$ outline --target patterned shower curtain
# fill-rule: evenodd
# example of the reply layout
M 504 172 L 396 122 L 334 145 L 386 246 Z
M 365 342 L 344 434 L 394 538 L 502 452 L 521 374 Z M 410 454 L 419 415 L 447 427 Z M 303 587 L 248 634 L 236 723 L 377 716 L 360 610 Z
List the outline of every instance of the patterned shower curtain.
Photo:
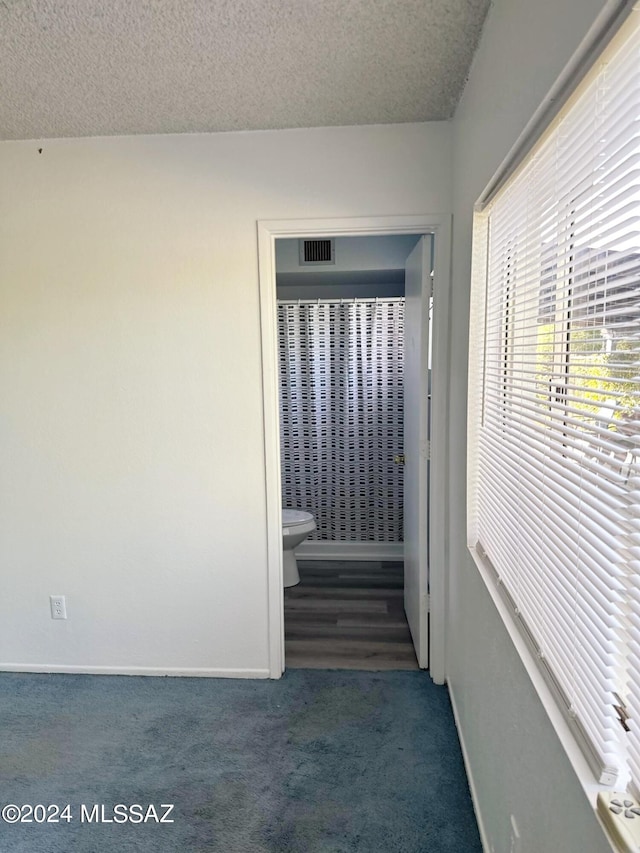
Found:
M 394 464 L 394 456 L 403 449 L 403 333 L 404 299 L 286 301 L 278 302 L 282 478 L 283 506 L 313 512 L 318 530 L 310 537 L 326 540 L 400 542 L 403 534 L 402 466 Z

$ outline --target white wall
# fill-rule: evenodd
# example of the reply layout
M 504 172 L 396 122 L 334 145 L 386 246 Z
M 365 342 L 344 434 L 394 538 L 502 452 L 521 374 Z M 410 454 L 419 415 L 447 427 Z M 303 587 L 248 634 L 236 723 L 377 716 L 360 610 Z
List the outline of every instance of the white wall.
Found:
M 432 124 L 205 135 L 87 139 L 0 143 L 0 563 L 3 568 L 3 593 L 0 597 L 0 668 L 64 668 L 267 674 L 266 530 L 256 220 L 446 212 L 450 210 L 450 125 Z M 68 621 L 50 620 L 48 595 L 67 595 Z
M 385 236 L 336 237 L 334 241 L 334 263 L 325 265 L 300 265 L 299 239 L 281 239 L 276 241 L 277 299 L 329 299 L 352 298 L 398 297 L 404 296 L 404 273 L 405 261 L 419 238 L 414 235 L 389 235 Z
M 447 638 L 447 670 L 490 850 L 496 853 L 510 853 L 510 816 L 514 814 L 521 836 L 520 853 L 601 853 L 609 847 L 487 592 L 466 550 L 465 517 L 466 378 L 472 211 L 473 205 L 526 123 L 586 33 L 604 3 L 599 0 L 494 0 L 468 83 L 454 120 L 454 220 L 451 418 L 451 466 L 452 490 L 450 503 L 451 555 L 449 632 Z
M 339 237 L 335 239 L 334 246 L 335 264 L 323 266 L 301 265 L 299 257 L 299 239 L 284 239 L 276 242 L 276 269 L 278 273 L 294 273 L 302 275 L 314 275 L 323 270 L 328 272 L 394 269 L 404 269 L 406 259 L 415 245 L 418 238 L 414 235 L 390 235 L 382 236 Z
M 404 277 L 401 281 L 381 280 L 377 277 L 373 282 L 363 277 L 359 277 L 355 283 L 352 278 L 347 278 L 339 283 L 315 276 L 305 276 L 304 283 L 291 285 L 277 283 L 277 300 L 320 299 L 387 298 L 404 296 Z

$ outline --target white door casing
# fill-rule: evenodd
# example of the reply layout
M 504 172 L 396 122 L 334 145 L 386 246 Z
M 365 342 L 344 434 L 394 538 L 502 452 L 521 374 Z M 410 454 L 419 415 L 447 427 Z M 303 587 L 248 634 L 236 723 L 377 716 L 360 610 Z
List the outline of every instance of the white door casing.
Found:
M 445 682 L 446 563 L 447 548 L 446 535 L 448 495 L 447 471 L 448 445 L 448 402 L 451 215 L 422 214 L 416 215 L 304 220 L 265 220 L 257 222 L 258 245 L 265 463 L 268 634 L 269 676 L 278 679 L 284 670 L 284 623 L 282 557 L 281 487 L 278 385 L 278 355 L 275 254 L 275 239 L 321 238 L 335 236 L 368 236 L 401 234 L 434 235 L 432 351 L 433 355 L 430 485 L 429 589 L 430 593 L 429 648 L 430 677 L 437 683 Z
M 429 498 L 428 469 L 429 433 L 428 401 L 429 387 L 428 369 L 429 335 L 430 331 L 429 312 L 431 281 L 431 238 L 422 236 L 407 259 L 405 269 L 404 373 L 404 604 L 419 666 L 427 669 L 429 665 L 428 608 L 428 544 Z

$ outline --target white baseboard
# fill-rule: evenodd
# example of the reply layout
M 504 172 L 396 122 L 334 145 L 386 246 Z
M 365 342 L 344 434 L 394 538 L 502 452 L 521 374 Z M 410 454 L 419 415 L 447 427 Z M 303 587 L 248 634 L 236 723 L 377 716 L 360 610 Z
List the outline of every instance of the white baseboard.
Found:
M 464 763 L 466 773 L 472 798 L 473 807 L 477 823 L 484 853 L 494 853 L 490 844 L 486 833 L 481 814 L 475 784 L 471 770 L 463 733 L 460 727 L 455 697 L 452 691 L 450 684 L 447 684 L 450 699 Z
M 190 677 L 223 678 L 261 678 L 265 679 L 270 677 L 268 669 L 185 668 L 161 667 L 142 667 L 92 666 L 33 664 L 0 663 L 0 672 L 37 673 L 54 673 L 106 675 Z
M 296 548 L 296 558 L 303 560 L 343 560 L 366 561 L 404 561 L 404 543 L 394 543 L 355 541 L 336 541 L 306 540 Z

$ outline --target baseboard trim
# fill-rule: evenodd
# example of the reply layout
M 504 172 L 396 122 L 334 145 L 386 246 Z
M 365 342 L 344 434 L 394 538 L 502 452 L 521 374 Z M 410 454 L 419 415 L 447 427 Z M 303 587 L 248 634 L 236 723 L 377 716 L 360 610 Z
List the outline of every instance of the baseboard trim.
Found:
M 302 560 L 343 560 L 366 561 L 404 561 L 404 543 L 367 542 L 363 541 L 337 541 L 305 540 L 296 550 L 296 557 Z
M 9 663 L 0 663 L 0 672 L 56 674 L 57 673 L 103 675 L 142 676 L 183 677 L 266 679 L 270 677 L 269 669 L 237 669 L 215 668 L 143 667 L 134 666 L 132 667 L 77 665 L 21 664 Z
M 459 740 L 465 768 L 471 794 L 473 807 L 484 853 L 492 853 L 492 849 L 484 826 L 477 796 L 476 788 L 471 770 L 468 754 L 463 733 L 460 726 L 459 718 L 455 696 L 450 684 L 447 683 L 448 690 Z

